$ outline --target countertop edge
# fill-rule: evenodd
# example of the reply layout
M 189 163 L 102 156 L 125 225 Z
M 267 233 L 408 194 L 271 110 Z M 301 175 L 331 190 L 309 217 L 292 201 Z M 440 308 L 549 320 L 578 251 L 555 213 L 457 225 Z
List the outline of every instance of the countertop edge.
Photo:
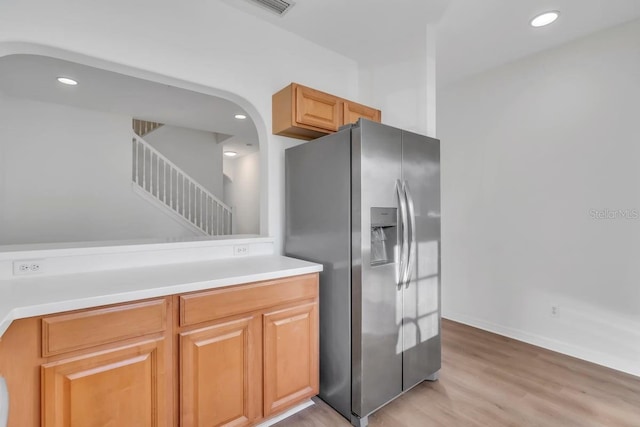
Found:
M 26 318 L 114 304 L 123 303 L 178 294 L 212 289 L 274 279 L 321 272 L 324 267 L 320 264 L 315 264 L 304 266 L 266 272 L 249 274 L 217 279 L 185 283 L 166 285 L 154 288 L 94 296 L 40 304 L 15 307 L 0 318 L 0 340 L 13 321 Z

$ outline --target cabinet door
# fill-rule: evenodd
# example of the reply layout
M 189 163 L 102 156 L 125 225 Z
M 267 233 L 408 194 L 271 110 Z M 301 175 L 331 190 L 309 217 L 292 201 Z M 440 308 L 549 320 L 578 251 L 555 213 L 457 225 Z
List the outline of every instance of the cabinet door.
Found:
M 264 314 L 264 413 L 265 417 L 277 412 L 294 403 L 316 395 L 318 391 L 319 372 L 318 363 L 318 308 L 317 303 L 310 303 L 291 308 L 272 312 Z
M 93 427 L 116 426 L 167 426 L 166 399 L 166 384 L 164 379 L 165 353 L 163 340 L 154 340 L 137 344 L 46 364 L 41 367 L 43 422 L 43 427 L 69 427 L 74 426 Z
M 296 123 L 310 126 L 331 131 L 337 131 L 340 125 L 340 116 L 341 100 L 333 96 L 316 90 L 301 86 L 295 86 L 296 99 Z
M 249 317 L 242 319 L 224 323 L 180 334 L 181 366 L 181 426 L 186 427 L 242 426 L 249 425 L 261 416 L 262 385 L 261 366 L 261 331 L 259 318 Z
M 356 123 L 359 118 L 363 118 L 368 119 L 375 122 L 381 122 L 381 114 L 380 110 L 369 107 L 359 104 L 347 101 L 345 101 L 343 111 L 343 123 L 346 124 L 352 123 Z

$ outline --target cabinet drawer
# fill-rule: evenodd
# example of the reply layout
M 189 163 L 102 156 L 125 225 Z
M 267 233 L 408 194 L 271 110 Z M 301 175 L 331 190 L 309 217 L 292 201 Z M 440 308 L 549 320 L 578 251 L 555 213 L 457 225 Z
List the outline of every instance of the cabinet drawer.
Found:
M 72 351 L 79 350 L 147 334 L 161 332 L 166 330 L 167 302 L 163 299 L 157 300 L 109 307 L 47 317 L 42 319 L 42 355 L 46 357 Z
M 239 314 L 246 313 L 301 300 L 314 299 L 318 294 L 318 274 L 312 274 L 237 286 L 199 293 L 180 296 L 180 326 L 187 326 Z

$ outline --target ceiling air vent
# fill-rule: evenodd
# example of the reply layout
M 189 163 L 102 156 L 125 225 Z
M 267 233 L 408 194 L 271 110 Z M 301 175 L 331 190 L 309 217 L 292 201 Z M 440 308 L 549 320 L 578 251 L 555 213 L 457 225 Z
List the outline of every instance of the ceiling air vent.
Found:
M 247 0 L 250 2 L 258 5 L 280 16 L 284 15 L 287 12 L 293 7 L 294 3 L 281 0 Z

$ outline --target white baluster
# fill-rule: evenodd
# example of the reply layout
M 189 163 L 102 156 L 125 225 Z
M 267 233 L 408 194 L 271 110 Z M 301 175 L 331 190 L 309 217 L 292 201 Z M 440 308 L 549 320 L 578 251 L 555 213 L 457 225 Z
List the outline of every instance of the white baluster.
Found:
M 202 228 L 202 210 L 201 212 L 202 206 L 202 193 L 199 187 L 196 187 L 197 212 L 197 224 L 199 228 Z
M 145 146 L 143 146 L 143 159 L 142 163 L 143 181 L 143 187 L 145 190 L 147 189 L 146 184 L 146 152 L 147 150 Z
M 154 154 L 151 150 L 150 152 L 149 167 L 149 172 L 150 192 L 153 196 L 154 194 L 154 181 L 153 166 L 153 162 Z
M 199 198 L 200 206 L 199 213 L 200 211 L 200 228 L 204 231 L 206 232 L 205 213 L 206 205 L 205 207 L 204 198 L 205 198 L 203 189 L 200 189 L 200 194 Z
M 177 170 L 176 173 L 176 182 L 175 186 L 176 200 L 177 211 L 180 212 L 181 202 L 181 198 L 180 200 L 181 195 L 180 188 L 179 175 Z
M 136 156 L 137 146 L 135 138 L 132 138 L 132 178 L 133 182 L 137 183 L 136 170 L 137 170 L 136 165 Z
M 167 165 L 165 161 L 163 160 L 163 201 L 166 205 L 167 203 L 167 177 Z
M 218 206 L 217 201 L 212 204 L 213 213 L 212 211 L 212 235 L 217 235 L 217 208 Z
M 221 205 L 217 204 L 216 215 L 216 234 L 219 235 L 220 233 L 220 225 L 221 227 L 220 220 L 220 206 Z
M 199 189 L 194 183 L 194 224 L 199 227 L 199 207 L 200 209 L 199 202 Z
M 209 197 L 207 196 L 205 196 L 205 231 L 206 231 L 208 235 L 210 230 L 209 225 Z
M 211 198 L 208 203 L 209 212 L 207 218 L 209 229 L 209 235 L 213 235 L 213 201 Z
M 137 176 L 138 170 L 137 164 L 138 154 L 138 144 L 136 139 L 132 138 L 133 149 L 132 162 L 133 176 L 133 180 L 137 185 L 138 181 L 138 174 Z

